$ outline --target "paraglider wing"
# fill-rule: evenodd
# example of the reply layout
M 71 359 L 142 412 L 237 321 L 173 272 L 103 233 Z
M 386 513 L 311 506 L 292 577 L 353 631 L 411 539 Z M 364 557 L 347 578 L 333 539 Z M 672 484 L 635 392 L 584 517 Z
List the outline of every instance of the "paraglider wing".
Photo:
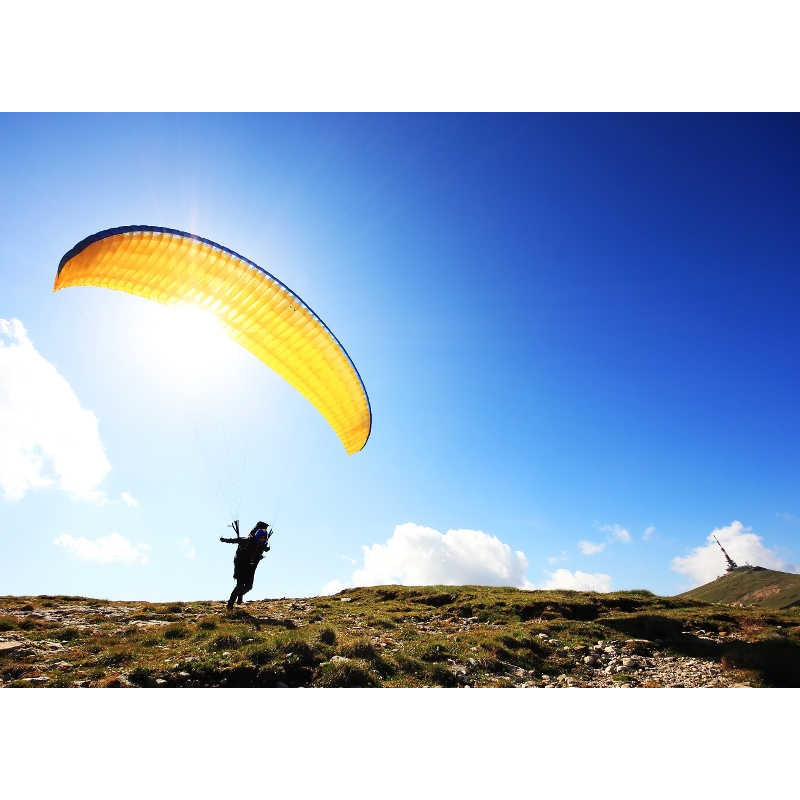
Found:
M 212 312 L 220 321 L 228 334 L 290 383 L 316 407 L 338 435 L 349 455 L 364 448 L 371 429 L 371 411 L 365 387 L 347 352 L 317 314 L 279 280 L 249 260 L 216 243 L 182 231 L 150 226 L 127 226 L 102 231 L 79 242 L 61 259 L 53 290 L 80 284 L 119 290 L 167 304 L 186 303 Z

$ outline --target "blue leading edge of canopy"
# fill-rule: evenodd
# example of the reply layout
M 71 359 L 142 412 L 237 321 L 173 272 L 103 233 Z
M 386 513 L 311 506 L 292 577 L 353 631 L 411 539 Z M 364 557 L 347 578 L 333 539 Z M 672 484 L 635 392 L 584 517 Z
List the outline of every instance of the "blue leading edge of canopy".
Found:
M 371 433 L 372 419 L 371 404 L 362 378 L 348 352 L 326 324 L 313 309 L 285 284 L 273 275 L 249 259 L 230 249 L 213 241 L 188 232 L 158 226 L 144 225 L 132 225 L 107 229 L 88 236 L 70 249 L 60 260 L 57 272 L 57 277 L 65 264 L 93 243 L 115 235 L 140 232 L 151 232 L 181 237 L 193 240 L 232 256 L 265 275 L 277 284 L 299 302 L 321 325 L 345 355 L 358 378 L 368 406 L 369 416 L 369 427 L 364 446 L 369 439 Z

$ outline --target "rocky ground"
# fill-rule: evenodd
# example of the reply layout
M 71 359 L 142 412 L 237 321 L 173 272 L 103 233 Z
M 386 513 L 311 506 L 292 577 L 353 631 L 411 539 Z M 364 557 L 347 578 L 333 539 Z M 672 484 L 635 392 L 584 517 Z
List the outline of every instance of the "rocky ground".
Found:
M 753 685 L 746 678 L 724 670 L 721 664 L 715 661 L 696 657 L 676 655 L 665 649 L 662 642 L 656 642 L 645 639 L 598 640 L 593 646 L 578 645 L 569 649 L 578 667 L 582 664 L 593 672 L 578 678 L 564 673 L 557 676 L 539 675 L 539 681 L 523 682 L 521 686 L 542 685 L 556 687 L 586 686 L 597 687 L 675 687 L 686 688 L 709 687 L 729 687 L 744 688 Z M 708 641 L 722 641 L 709 636 Z M 547 643 L 558 643 L 550 638 Z
M 138 686 L 161 687 L 261 686 L 266 687 L 335 686 L 423 686 L 551 688 L 582 687 L 706 687 L 797 686 L 800 682 L 800 613 L 729 608 L 636 592 L 604 595 L 572 592 L 532 592 L 484 587 L 376 587 L 350 590 L 331 597 L 266 600 L 248 603 L 230 614 L 217 602 L 157 604 L 60 597 L 0 598 L 0 686 Z

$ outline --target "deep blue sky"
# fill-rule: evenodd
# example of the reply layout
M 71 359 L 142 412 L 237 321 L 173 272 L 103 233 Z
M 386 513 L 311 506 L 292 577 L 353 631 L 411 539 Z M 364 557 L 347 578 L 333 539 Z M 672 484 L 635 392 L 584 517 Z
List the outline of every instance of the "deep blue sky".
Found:
M 215 541 L 234 512 L 249 526 L 257 518 L 273 519 L 280 534 L 256 584 L 258 596 L 312 594 L 333 578 L 347 585 L 361 546 L 385 542 L 399 523 L 482 530 L 527 555 L 529 581 L 539 585 L 556 568 L 608 574 L 614 587 L 677 592 L 687 580 L 669 569 L 672 558 L 704 544 L 709 531 L 740 519 L 788 564 L 798 563 L 800 430 L 797 390 L 800 184 L 797 116 L 699 115 L 478 115 L 2 116 L 0 127 L 0 318 L 21 320 L 35 348 L 66 378 L 84 408 L 93 410 L 112 470 L 100 488 L 113 498 L 129 490 L 141 505 L 76 501 L 54 487 L 32 490 L 19 500 L 0 500 L 0 593 L 64 592 L 115 597 L 213 597 L 226 595 L 231 553 Z M 59 259 L 75 242 L 100 229 L 139 222 L 188 230 L 230 247 L 273 272 L 316 310 L 347 348 L 366 383 L 374 413 L 373 434 L 364 451 L 349 458 L 315 410 L 257 361 L 233 346 L 192 381 L 169 374 L 145 328 L 152 318 L 144 300 L 95 289 L 50 290 Z M 113 531 L 151 548 L 146 566 L 84 564 L 51 543 L 61 533 L 95 540 Z M 609 543 L 602 554 L 582 555 L 579 540 L 602 541 L 601 525 L 627 528 L 633 541 Z M 184 559 L 177 540 L 189 536 L 197 557 Z

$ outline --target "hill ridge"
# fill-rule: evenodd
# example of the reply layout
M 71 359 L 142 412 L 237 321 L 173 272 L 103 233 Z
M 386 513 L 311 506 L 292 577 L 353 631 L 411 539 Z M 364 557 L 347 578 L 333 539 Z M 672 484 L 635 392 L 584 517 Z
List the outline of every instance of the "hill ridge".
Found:
M 783 572 L 762 567 L 747 565 L 731 570 L 712 581 L 676 596 L 677 598 L 737 606 L 770 609 L 787 609 L 800 605 L 800 574 Z

